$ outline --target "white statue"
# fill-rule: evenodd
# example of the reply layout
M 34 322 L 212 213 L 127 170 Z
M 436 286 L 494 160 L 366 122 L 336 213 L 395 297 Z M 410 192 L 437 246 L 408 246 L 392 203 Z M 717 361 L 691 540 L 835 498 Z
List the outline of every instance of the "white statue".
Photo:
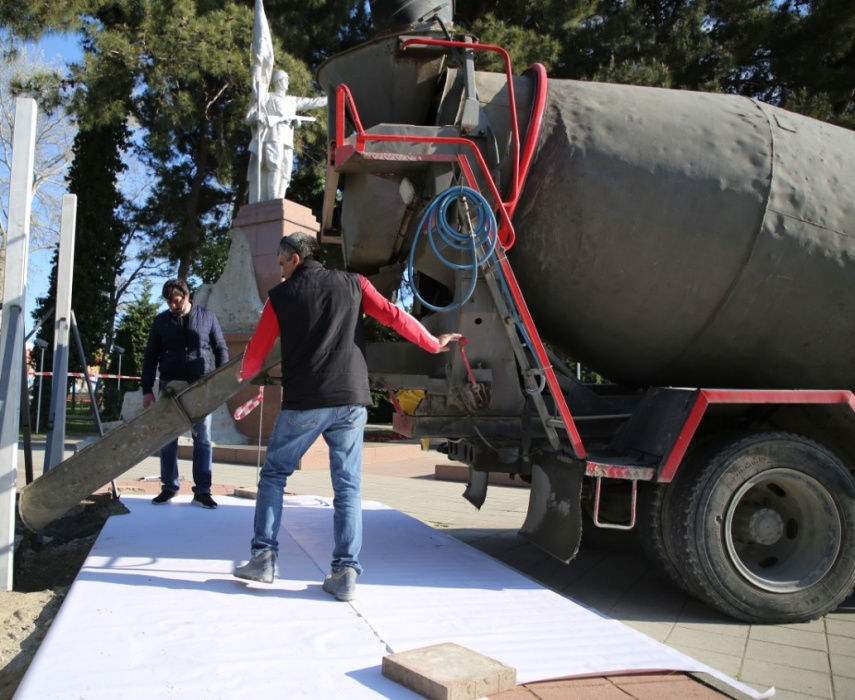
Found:
M 273 92 L 265 95 L 249 111 L 246 120 L 253 127 L 253 139 L 249 149 L 251 154 L 248 174 L 250 203 L 284 198 L 290 181 L 293 163 L 294 130 L 302 121 L 315 121 L 310 117 L 300 116 L 297 112 L 325 107 L 327 103 L 327 97 L 301 97 L 288 95 L 289 79 L 285 71 L 277 70 L 272 75 Z

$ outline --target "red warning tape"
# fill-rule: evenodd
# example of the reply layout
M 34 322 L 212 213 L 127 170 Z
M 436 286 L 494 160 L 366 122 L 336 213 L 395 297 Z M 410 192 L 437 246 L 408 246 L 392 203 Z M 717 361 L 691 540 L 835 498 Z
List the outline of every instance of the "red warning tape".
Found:
M 260 386 L 258 395 L 252 398 L 242 405 L 235 409 L 233 416 L 235 420 L 240 420 L 244 418 L 263 402 L 264 392 L 264 387 Z
M 138 376 L 126 375 L 100 374 L 89 374 L 90 379 L 96 381 L 100 378 L 104 379 L 105 378 L 127 379 L 136 380 L 142 378 Z M 38 372 L 28 371 L 27 376 L 41 376 L 48 377 L 52 376 L 52 372 Z M 81 378 L 85 376 L 83 373 L 68 373 L 68 376 Z

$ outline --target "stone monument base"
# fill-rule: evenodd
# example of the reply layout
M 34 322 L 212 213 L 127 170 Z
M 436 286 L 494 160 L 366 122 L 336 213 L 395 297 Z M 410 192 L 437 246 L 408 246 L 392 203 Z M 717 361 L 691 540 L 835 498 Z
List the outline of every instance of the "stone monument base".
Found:
M 316 237 L 320 227 L 318 222 L 309 208 L 285 199 L 279 199 L 243 205 L 239 210 L 233 222 L 233 227 L 241 230 L 249 243 L 261 301 L 266 301 L 270 290 L 281 281 L 281 272 L 278 262 L 278 245 L 281 238 L 294 232 L 299 231 Z
M 281 282 L 281 270 L 278 263 L 278 247 L 280 239 L 284 236 L 297 231 L 316 236 L 320 226 L 309 208 L 285 199 L 279 199 L 243 205 L 239 210 L 233 222 L 233 229 L 239 229 L 247 240 L 251 253 L 252 263 L 260 299 L 265 302 L 271 289 Z M 273 385 L 264 387 L 264 403 L 244 418 L 236 423 L 238 431 L 249 439 L 249 444 L 259 444 L 259 424 L 261 429 L 261 444 L 266 445 L 281 407 L 282 391 L 280 386 Z M 252 333 L 224 332 L 231 358 L 242 353 Z M 231 412 L 257 395 L 259 386 L 248 384 L 226 404 Z M 278 366 L 272 374 L 279 374 Z

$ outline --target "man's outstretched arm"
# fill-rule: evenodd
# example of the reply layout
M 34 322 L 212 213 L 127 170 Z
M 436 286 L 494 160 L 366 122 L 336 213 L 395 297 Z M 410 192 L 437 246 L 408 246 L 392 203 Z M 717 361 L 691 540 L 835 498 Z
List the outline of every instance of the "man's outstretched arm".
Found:
M 438 337 L 433 336 L 419 321 L 404 310 L 392 304 L 376 290 L 374 286 L 363 276 L 359 275 L 363 298 L 363 311 L 382 324 L 392 328 L 405 338 L 430 353 L 436 353 L 448 351 L 450 342 L 459 340 L 462 336 L 458 333 L 443 334 Z

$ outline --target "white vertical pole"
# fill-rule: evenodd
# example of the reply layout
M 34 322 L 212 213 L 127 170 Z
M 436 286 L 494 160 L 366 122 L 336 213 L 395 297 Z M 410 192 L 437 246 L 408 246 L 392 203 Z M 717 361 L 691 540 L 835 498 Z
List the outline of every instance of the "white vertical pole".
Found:
M 64 460 L 67 382 L 69 351 L 69 335 L 71 319 L 71 294 L 72 290 L 75 241 L 77 196 L 72 194 L 63 195 L 62 208 L 61 233 L 57 274 L 57 293 L 54 317 L 54 358 L 52 372 L 52 387 L 43 471 L 46 472 Z
M 2 328 L 3 343 L 0 347 L 0 364 L 3 380 L 0 390 L 0 591 L 9 592 L 13 586 L 13 557 L 18 450 L 24 343 L 24 328 L 26 289 L 37 113 L 35 100 L 29 98 L 16 98 L 11 175 L 8 208 L 8 229 L 6 245 L 6 267 L 3 291 Z

